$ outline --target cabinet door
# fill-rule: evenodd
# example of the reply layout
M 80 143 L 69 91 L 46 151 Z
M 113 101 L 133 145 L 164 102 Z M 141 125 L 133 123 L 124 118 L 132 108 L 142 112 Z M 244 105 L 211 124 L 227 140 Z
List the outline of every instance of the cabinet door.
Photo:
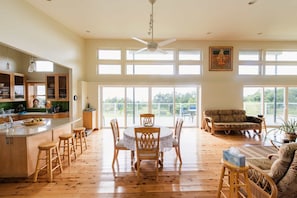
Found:
M 47 99 L 50 100 L 54 100 L 56 98 L 55 95 L 56 94 L 55 87 L 56 87 L 55 76 L 53 75 L 51 76 L 47 76 L 47 80 L 46 89 Z
M 25 88 L 24 77 L 23 75 L 15 74 L 14 75 L 14 99 L 21 100 L 25 100 Z
M 65 75 L 62 76 L 61 74 L 59 77 L 58 75 L 58 99 L 61 100 L 67 100 L 68 98 L 68 87 L 67 76 Z
M 5 73 L 0 73 L 0 100 L 10 100 L 11 98 L 11 74 Z

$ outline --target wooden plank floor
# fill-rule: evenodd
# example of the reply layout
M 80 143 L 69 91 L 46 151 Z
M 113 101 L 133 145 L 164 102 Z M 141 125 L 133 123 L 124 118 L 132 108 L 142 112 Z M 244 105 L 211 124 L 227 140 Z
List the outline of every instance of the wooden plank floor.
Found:
M 159 182 L 155 181 L 154 173 L 152 167 L 152 162 L 144 162 L 141 167 L 142 179 L 139 184 L 134 170 L 130 165 L 130 151 L 122 151 L 119 155 L 119 165 L 113 173 L 111 166 L 113 155 L 113 143 L 111 130 L 107 129 L 95 131 L 87 138 L 88 144 L 88 149 L 82 155 L 81 153 L 69 168 L 65 159 L 63 163 L 65 165 L 63 173 L 57 172 L 54 176 L 54 182 L 50 183 L 46 182 L 45 175 L 40 176 L 37 183 L 32 183 L 32 176 L 28 178 L 0 179 L 0 197 L 12 197 L 16 198 L 33 197 L 79 198 L 110 197 L 114 198 L 121 197 L 152 197 L 156 198 L 161 197 L 197 197 L 202 198 L 215 197 L 218 186 L 219 174 L 221 167 L 222 150 L 234 146 L 240 146 L 254 144 L 262 144 L 258 137 L 249 137 L 245 135 L 237 134 L 230 135 L 220 134 L 214 136 L 199 129 L 189 128 L 182 129 L 181 146 L 181 151 L 183 162 L 182 167 L 176 159 L 176 155 L 174 150 L 169 151 L 164 153 L 164 167 L 159 170 Z

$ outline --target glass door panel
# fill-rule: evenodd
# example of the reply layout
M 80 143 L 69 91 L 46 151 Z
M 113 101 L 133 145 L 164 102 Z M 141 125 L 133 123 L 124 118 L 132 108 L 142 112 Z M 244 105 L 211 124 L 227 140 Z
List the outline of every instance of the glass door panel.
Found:
M 119 127 L 125 127 L 125 87 L 103 87 L 102 90 L 102 119 L 103 127 L 109 127 L 111 119 L 117 118 L 118 119 Z
M 175 88 L 175 110 L 176 118 L 183 118 L 184 121 L 183 126 L 196 126 L 197 120 L 197 88 L 193 87 L 177 87 L 179 88 Z
M 155 115 L 155 124 L 159 125 L 157 124 L 168 126 L 174 126 L 174 121 L 173 102 L 174 88 L 162 87 L 153 87 L 152 90 L 152 111 Z
M 284 95 L 285 89 L 282 87 L 265 87 L 264 90 L 264 113 L 267 125 L 274 125 L 280 123 L 284 118 L 285 103 L 284 99 L 285 99 Z
M 294 119 L 297 120 L 297 87 L 289 87 L 288 90 L 288 113 L 287 111 L 288 115 L 288 120 Z
M 140 120 L 139 116 L 140 116 L 141 113 L 145 113 L 149 112 L 149 88 L 145 87 L 128 87 L 127 90 L 127 95 L 126 99 L 127 103 L 126 110 L 127 122 L 127 126 L 138 125 Z

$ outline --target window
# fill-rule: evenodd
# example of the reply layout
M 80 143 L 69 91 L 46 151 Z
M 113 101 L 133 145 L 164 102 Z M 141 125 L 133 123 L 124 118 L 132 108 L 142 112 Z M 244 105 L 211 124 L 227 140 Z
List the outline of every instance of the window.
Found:
M 239 60 L 238 71 L 238 75 L 297 75 L 297 51 L 270 50 L 240 50 L 238 60 Z
M 121 70 L 121 50 L 107 50 L 99 49 L 98 52 L 98 59 L 99 63 L 98 64 L 97 73 L 100 75 L 119 75 L 122 73 Z
M 98 71 L 99 69 L 98 73 L 101 74 L 121 74 L 121 65 L 117 65 L 105 64 L 99 64 L 98 67 Z
M 291 118 L 293 117 L 296 110 L 296 103 L 297 89 L 293 87 L 285 88 L 287 87 L 244 87 L 243 92 L 243 105 L 248 115 L 260 115 L 258 114 L 264 115 L 267 125 L 279 125 L 282 120 L 286 120 L 288 117 Z M 285 108 L 288 106 L 289 108 Z
M 261 52 L 258 50 L 241 50 L 240 52 L 239 50 L 239 55 L 238 60 L 239 58 L 238 74 L 241 75 L 259 75 L 261 70 Z
M 178 53 L 178 63 L 179 61 L 178 68 L 178 74 L 183 75 L 200 75 L 201 73 L 201 64 L 202 66 L 201 57 L 201 51 L 199 50 L 179 50 Z
M 45 83 L 33 83 L 29 82 L 27 88 L 28 89 L 27 104 L 28 108 L 33 108 L 33 100 L 36 99 L 39 101 L 38 107 L 36 108 L 45 108 L 46 98 L 46 88 Z
M 101 119 L 103 127 L 109 127 L 109 123 L 112 118 L 117 117 L 120 127 L 125 127 L 139 124 L 139 115 L 142 113 L 146 113 L 151 112 L 155 114 L 156 118 L 156 124 L 173 127 L 175 123 L 175 119 L 181 117 L 184 119 L 184 126 L 197 127 L 199 118 L 197 112 L 199 112 L 197 104 L 198 102 L 198 94 L 199 92 L 197 87 L 166 87 L 162 86 L 156 87 L 143 87 L 122 86 L 110 87 L 106 86 L 101 88 L 102 98 L 101 105 L 102 103 Z
M 35 71 L 38 72 L 53 72 L 54 66 L 53 62 L 49 61 L 38 60 L 34 62 L 36 63 L 36 67 Z

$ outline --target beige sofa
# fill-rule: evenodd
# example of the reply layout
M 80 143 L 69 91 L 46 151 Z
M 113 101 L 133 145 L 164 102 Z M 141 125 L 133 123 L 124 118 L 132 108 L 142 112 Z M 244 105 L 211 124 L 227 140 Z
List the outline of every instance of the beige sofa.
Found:
M 217 109 L 213 110 L 206 110 L 203 112 L 202 129 L 212 133 L 213 134 L 217 131 L 225 131 L 226 135 L 232 131 L 244 131 L 253 130 L 258 134 L 260 134 L 262 129 L 262 119 L 255 116 L 247 116 L 245 110 L 233 109 L 226 109 L 224 110 Z

